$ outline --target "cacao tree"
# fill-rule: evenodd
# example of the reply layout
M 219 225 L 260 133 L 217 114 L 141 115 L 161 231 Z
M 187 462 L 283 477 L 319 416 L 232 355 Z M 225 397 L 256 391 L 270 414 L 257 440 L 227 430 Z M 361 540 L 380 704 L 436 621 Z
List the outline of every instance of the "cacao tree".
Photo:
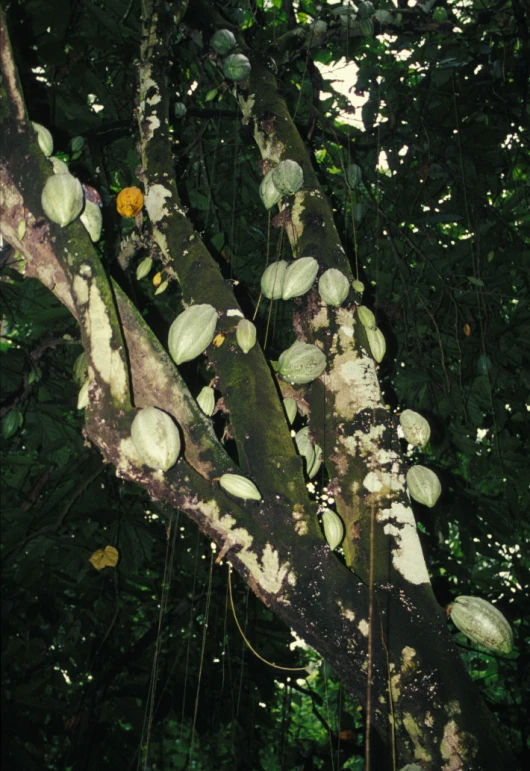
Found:
M 6 575 L 16 587 L 18 566 L 31 554 L 39 565 L 76 501 L 105 473 L 107 502 L 138 495 L 171 523 L 178 511 L 214 545 L 217 576 L 228 562 L 260 601 L 314 650 L 361 709 L 357 740 L 336 752 L 344 768 L 511 769 L 524 759 L 521 712 L 507 709 L 499 719 L 518 735 L 507 743 L 470 674 L 467 641 L 448 620 L 450 602 L 460 594 L 500 603 L 505 618 L 489 605 L 457 602 L 454 622 L 491 651 L 481 659 L 519 683 L 525 666 L 520 625 L 528 565 L 518 547 L 528 535 L 527 400 L 528 379 L 528 141 L 520 129 L 527 114 L 528 30 L 521 3 L 498 3 L 487 20 L 477 4 L 435 3 L 417 6 L 299 2 L 117 2 L 11 3 L 2 14 L 2 157 L 1 161 L 5 361 L 17 363 L 2 395 L 8 530 L 23 537 L 8 537 Z M 124 515 L 109 550 L 92 554 L 91 565 L 133 575 L 124 555 L 133 523 Z M 88 684 L 65 731 L 75 729 L 80 747 L 98 742 L 82 721 L 101 696 Z M 349 94 L 340 94 L 331 82 L 349 61 L 359 67 Z M 52 445 L 45 404 L 63 399 L 61 430 Z M 126 656 L 122 641 L 103 666 L 100 687 Z M 114 515 L 101 511 L 86 539 L 102 539 Z M 23 747 L 25 768 L 39 767 L 39 739 Z M 117 635 L 118 608 L 110 616 L 98 651 Z M 237 768 L 272 768 L 239 749 Z M 56 496 L 66 476 L 71 484 L 58 520 Z M 148 631 L 132 648 L 160 639 Z M 74 752 L 69 767 L 88 769 Z M 125 768 L 136 759 L 104 760 Z M 60 366 L 62 385 L 49 373 Z

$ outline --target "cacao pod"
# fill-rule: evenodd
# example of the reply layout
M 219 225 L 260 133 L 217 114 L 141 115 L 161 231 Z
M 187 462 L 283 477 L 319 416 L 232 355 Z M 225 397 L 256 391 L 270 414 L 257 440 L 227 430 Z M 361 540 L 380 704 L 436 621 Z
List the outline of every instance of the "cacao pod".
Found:
M 177 365 L 195 358 L 204 352 L 211 343 L 214 337 L 217 320 L 217 313 L 214 307 L 208 304 L 197 304 L 189 307 L 176 318 L 169 329 L 168 347 L 171 356 Z
M 346 178 L 349 185 L 353 190 L 358 186 L 361 181 L 362 177 L 362 172 L 361 167 L 356 164 L 350 164 L 346 169 Z
M 318 444 L 314 444 L 314 459 L 312 464 L 307 470 L 308 478 L 313 479 L 318 472 L 322 464 L 322 448 Z
M 374 18 L 381 24 L 390 24 L 393 22 L 393 18 L 392 14 L 388 11 L 384 10 L 377 10 L 374 14 Z
M 270 209 L 280 201 L 282 197 L 281 193 L 274 184 L 272 177 L 272 172 L 268 172 L 263 179 L 260 185 L 259 192 L 262 201 L 266 209 Z
M 344 536 L 344 526 L 342 520 L 338 514 L 331 510 L 326 508 L 322 513 L 322 522 L 325 538 L 331 550 L 336 549 L 340 544 Z
M 433 507 L 436 503 L 441 493 L 441 485 L 437 476 L 432 470 L 420 465 L 415 465 L 407 471 L 406 480 L 410 495 L 415 500 L 420 503 L 429 507 Z
M 168 414 L 153 406 L 140 409 L 134 419 L 131 426 L 131 437 L 137 451 L 143 463 L 150 468 L 166 471 L 175 464 L 179 455 L 181 446 L 179 431 L 173 420 Z
M 223 55 L 228 54 L 236 45 L 236 39 L 233 33 L 227 29 L 216 30 L 210 40 L 210 44 L 216 53 Z
M 39 146 L 44 155 L 47 157 L 51 156 L 53 151 L 53 139 L 52 135 L 49 130 L 40 124 L 35 122 L 32 123 L 34 129 L 37 134 L 37 138 Z
M 240 319 L 236 328 L 236 338 L 238 343 L 244 354 L 246 354 L 255 346 L 257 335 L 256 326 L 250 321 L 246 319 Z
M 406 409 L 400 414 L 400 423 L 405 435 L 405 439 L 412 445 L 422 447 L 429 441 L 430 435 L 430 426 L 426 419 L 414 411 Z
M 50 156 L 49 159 L 52 163 L 54 174 L 69 174 L 68 166 L 65 162 L 58 158 L 54 156 Z
M 287 300 L 305 294 L 311 287 L 316 277 L 319 267 L 317 261 L 312 257 L 303 257 L 296 260 L 287 267 L 283 281 L 282 294 L 282 299 Z
M 182 102 L 176 102 L 174 105 L 173 112 L 174 110 L 174 116 L 177 118 L 181 118 L 185 116 L 187 111 L 187 109 L 184 103 Z
M 375 316 L 372 311 L 365 306 L 358 306 L 357 311 L 358 319 L 365 328 L 374 330 L 377 326 L 376 320 Z
M 287 417 L 289 424 L 292 425 L 297 415 L 297 404 L 296 400 L 292 397 L 287 397 L 283 399 L 283 404 Z
M 145 257 L 138 265 L 136 271 L 136 279 L 140 280 L 149 274 L 151 270 L 153 263 L 153 259 L 150 257 Z
M 362 292 L 363 294 L 365 288 L 363 283 L 362 282 L 358 280 L 354 280 L 352 283 L 352 288 L 357 292 L 362 295 Z
M 236 474 L 226 473 L 221 476 L 219 480 L 220 485 L 225 491 L 234 496 L 246 500 L 254 500 L 259 501 L 262 497 L 256 485 L 250 480 L 245 477 Z
M 502 613 L 491 603 L 481 598 L 469 596 L 458 596 L 451 605 L 450 615 L 451 619 L 457 628 L 471 640 L 484 648 L 494 651 L 507 654 L 511 651 L 513 644 L 513 635 L 510 625 Z
M 85 227 L 92 241 L 97 242 L 101 236 L 102 224 L 102 215 L 100 207 L 96 204 L 86 199 L 84 209 L 80 216 L 81 221 Z
M 439 7 L 434 9 L 433 14 L 433 20 L 438 22 L 442 22 L 447 20 L 447 13 L 446 9 L 442 7 Z
M 368 18 L 372 16 L 374 12 L 374 7 L 373 3 L 368 0 L 362 0 L 358 5 L 358 11 L 360 18 Z
M 215 404 L 216 402 L 214 389 L 208 386 L 204 386 L 201 391 L 197 397 L 197 402 L 202 411 L 208 416 L 211 417 L 215 409 Z
M 129 218 L 136 217 L 142 210 L 144 203 L 144 197 L 142 192 L 137 186 L 133 186 L 122 189 L 118 195 L 116 201 L 117 212 L 123 217 Z
M 334 268 L 330 268 L 323 273 L 319 280 L 318 288 L 321 299 L 326 303 L 337 307 L 341 306 L 348 295 L 350 287 L 350 283 L 347 277 L 340 271 Z
M 48 178 L 44 186 L 41 197 L 41 204 L 46 215 L 49 219 L 63 227 L 65 227 L 76 219 L 82 211 L 84 202 L 83 190 L 79 180 L 69 174 L 58 174 Z
M 83 351 L 76 359 L 74 363 L 73 372 L 73 378 L 75 383 L 79 385 L 83 384 L 88 375 L 88 362 L 87 357 L 85 352 Z
M 306 426 L 297 432 L 294 438 L 296 446 L 300 455 L 304 456 L 306 463 L 306 470 L 309 476 L 309 471 L 312 467 L 315 461 L 315 448 L 309 436 L 309 427 Z
M 275 186 L 283 196 L 290 196 L 295 194 L 303 185 L 304 179 L 302 167 L 296 161 L 287 159 L 279 163 L 271 172 L 272 180 Z
M 278 360 L 278 370 L 281 377 L 288 382 L 299 384 L 306 384 L 311 382 L 317 378 L 324 372 L 326 365 L 326 356 L 317 346 L 297 341 L 292 346 L 281 354 Z
M 268 265 L 261 278 L 261 289 L 265 297 L 272 300 L 282 298 L 284 278 L 288 265 L 286 261 L 280 260 Z
M 383 334 L 379 328 L 373 329 L 366 328 L 366 333 L 371 353 L 376 363 L 380 363 L 385 355 L 386 349 L 386 342 Z
M 251 70 L 251 66 L 250 62 L 246 56 L 242 54 L 232 54 L 223 59 L 223 71 L 225 76 L 231 80 L 238 82 L 245 80 L 250 74 Z
M 82 384 L 78 394 L 77 409 L 79 410 L 84 409 L 88 406 L 89 402 L 89 390 L 90 382 L 87 377 Z

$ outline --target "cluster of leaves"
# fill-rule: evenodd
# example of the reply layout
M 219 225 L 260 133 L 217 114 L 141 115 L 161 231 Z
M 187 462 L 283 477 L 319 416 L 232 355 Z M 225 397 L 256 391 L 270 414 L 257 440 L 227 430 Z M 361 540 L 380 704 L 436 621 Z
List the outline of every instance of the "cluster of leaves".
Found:
M 171 86 L 188 111 L 170 122 L 179 191 L 192 219 L 248 310 L 258 305 L 260 277 L 267 260 L 290 257 L 284 231 L 266 214 L 257 195 L 261 175 L 251 130 L 242 124 L 232 84 L 227 83 L 207 40 L 221 20 L 239 33 L 246 55 L 276 58 L 279 86 L 313 154 L 315 167 L 334 207 L 345 244 L 387 339 L 388 351 L 381 373 L 386 399 L 394 409 L 412 408 L 429 418 L 434 434 L 420 461 L 440 471 L 445 493 L 433 513 L 417 509 L 435 588 L 443 605 L 456 593 L 495 597 L 523 640 L 523 589 L 528 587 L 528 562 L 520 549 L 529 536 L 530 480 L 527 423 L 530 374 L 528 139 L 524 135 L 528 68 L 518 3 L 498 2 L 485 18 L 482 2 L 444 3 L 450 24 L 434 22 L 421 8 L 405 9 L 403 21 L 377 29 L 374 38 L 351 35 L 333 3 L 300 1 L 297 16 L 289 2 L 193 3 L 167 54 Z M 331 678 L 278 689 L 277 676 L 246 651 L 226 606 L 226 572 L 211 567 L 210 549 L 184 520 L 157 509 L 137 490 L 119 483 L 84 441 L 71 372 L 80 348 L 74 322 L 44 289 L 12 270 L 13 253 L 6 253 L 2 269 L 2 481 L 3 485 L 5 690 L 8 742 L 2 742 L 5 768 L 127 768 L 141 752 L 153 657 L 157 651 L 158 680 L 151 694 L 154 714 L 149 757 L 154 767 L 183 768 L 192 760 L 202 768 L 301 768 L 306 761 L 324 768 L 330 734 L 353 756 L 363 736 L 358 710 L 341 711 L 341 695 Z M 140 26 L 140 1 L 80 2 L 13 1 L 9 23 L 30 117 L 52 129 L 56 146 L 75 174 L 101 191 L 105 207 L 101 258 L 127 289 L 163 341 L 180 297 L 176 281 L 157 297 L 152 274 L 136 283 L 134 261 L 124 269 L 116 260 L 120 241 L 134 225 L 118 218 L 112 200 L 121 187 L 136 182 L 138 159 L 133 121 Z M 468 662 L 516 747 L 522 747 L 521 673 L 526 666 L 521 642 L 520 663 L 470 651 Z M 246 634 L 267 660 L 293 667 L 286 630 L 236 584 L 237 613 L 247 617 Z M 273 359 L 290 339 L 291 303 L 262 304 L 259 310 L 260 339 Z M 352 123 L 350 98 L 336 91 L 329 69 L 345 60 L 359 66 L 353 91 L 365 103 Z M 120 565 L 97 572 L 87 559 L 108 543 L 119 549 Z M 328 28 L 319 46 L 305 44 L 310 23 L 325 20 Z M 352 161 L 362 168 L 362 182 L 352 191 L 343 172 Z M 200 369 L 190 377 L 198 393 L 205 380 Z M 84 136 L 83 151 L 73 154 L 69 141 Z M 172 521 L 169 536 L 151 513 Z M 173 563 L 170 579 L 162 569 L 170 553 Z

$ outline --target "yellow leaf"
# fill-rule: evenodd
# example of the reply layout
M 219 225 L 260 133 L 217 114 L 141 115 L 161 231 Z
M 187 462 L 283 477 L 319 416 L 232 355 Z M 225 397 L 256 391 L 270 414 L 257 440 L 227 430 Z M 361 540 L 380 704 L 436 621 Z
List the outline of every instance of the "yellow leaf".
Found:
M 119 552 L 115 547 L 107 546 L 103 549 L 99 549 L 94 552 L 89 559 L 89 561 L 98 571 L 108 566 L 115 567 L 119 558 Z

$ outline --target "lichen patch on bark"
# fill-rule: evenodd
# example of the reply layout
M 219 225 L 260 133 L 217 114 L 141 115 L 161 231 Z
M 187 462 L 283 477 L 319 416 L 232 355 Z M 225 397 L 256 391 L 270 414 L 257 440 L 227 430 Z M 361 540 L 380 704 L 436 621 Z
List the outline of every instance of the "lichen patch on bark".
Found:
M 378 512 L 376 516 L 379 523 L 384 523 L 384 531 L 392 540 L 391 551 L 393 568 L 398 572 L 409 582 L 416 585 L 430 582 L 413 514 L 412 509 L 402 503 L 395 501 L 389 507 Z

